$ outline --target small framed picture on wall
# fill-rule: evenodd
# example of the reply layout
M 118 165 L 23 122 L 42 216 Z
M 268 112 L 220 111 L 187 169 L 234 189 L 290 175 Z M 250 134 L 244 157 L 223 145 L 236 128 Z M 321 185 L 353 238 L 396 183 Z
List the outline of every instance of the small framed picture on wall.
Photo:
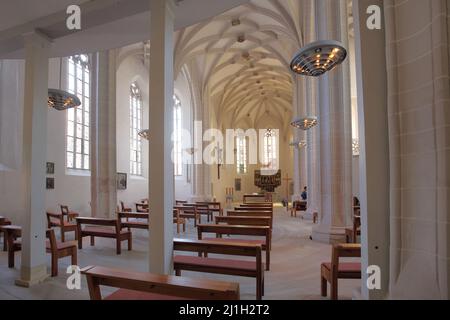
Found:
M 241 180 L 242 179 L 239 178 L 235 179 L 235 190 L 236 192 L 240 192 L 241 190 Z
M 55 188 L 55 179 L 53 178 L 46 178 L 46 189 L 49 190 L 54 190 Z
M 46 167 L 46 173 L 49 175 L 53 175 L 55 172 L 55 164 L 51 162 L 47 162 Z
M 117 190 L 126 190 L 127 188 L 127 174 L 125 173 L 117 173 Z

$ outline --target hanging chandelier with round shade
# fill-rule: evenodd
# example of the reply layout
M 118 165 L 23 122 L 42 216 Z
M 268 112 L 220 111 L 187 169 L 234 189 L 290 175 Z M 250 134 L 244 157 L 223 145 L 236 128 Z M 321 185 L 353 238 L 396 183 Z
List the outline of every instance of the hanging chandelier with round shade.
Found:
M 301 149 L 307 146 L 307 142 L 304 140 L 300 140 L 302 141 L 294 141 L 290 143 L 290 146 L 293 147 L 300 149 Z
M 317 117 L 311 116 L 308 117 L 298 118 L 291 123 L 291 125 L 297 128 L 305 131 L 309 130 L 318 125 L 318 121 Z
M 60 111 L 63 111 L 68 109 L 77 107 L 81 105 L 81 101 L 80 100 L 77 96 L 62 90 L 58 89 L 49 89 L 48 92 L 48 106 L 49 108 L 53 108 Z
M 150 135 L 149 129 L 144 129 L 146 130 L 141 130 L 139 133 L 138 131 L 138 135 L 142 138 L 149 141 Z
M 347 56 L 347 51 L 340 42 L 333 40 L 324 40 L 312 43 L 302 48 L 294 57 L 291 63 L 291 70 L 300 75 L 316 77 L 320 76 L 329 71 L 330 71 L 343 62 Z

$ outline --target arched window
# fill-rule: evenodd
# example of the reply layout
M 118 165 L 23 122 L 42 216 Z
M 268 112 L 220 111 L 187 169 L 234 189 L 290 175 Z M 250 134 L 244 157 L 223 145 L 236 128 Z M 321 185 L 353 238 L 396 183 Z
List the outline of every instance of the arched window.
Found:
M 139 135 L 139 133 L 142 129 L 142 125 L 143 113 L 141 93 L 139 88 L 136 83 L 133 83 L 130 88 L 130 175 L 142 176 L 142 139 Z
M 278 169 L 277 148 L 277 136 L 276 132 L 272 129 L 267 129 L 265 134 L 264 137 L 264 159 L 264 163 L 267 167 L 267 169 Z
M 67 115 L 67 134 L 66 157 L 66 165 L 68 169 L 85 170 L 90 170 L 90 161 L 89 157 L 90 151 L 90 80 L 89 59 L 88 55 L 74 55 L 68 59 L 68 91 L 73 94 L 77 95 L 81 101 L 81 105 L 75 108 L 69 109 Z
M 247 141 L 245 136 L 238 136 L 236 139 L 236 151 L 237 173 L 240 174 L 246 174 L 247 172 Z
M 174 151 L 173 155 L 174 167 L 174 172 L 175 176 L 183 176 L 182 155 L 182 129 L 181 106 L 181 101 L 175 94 L 173 98 L 174 100 Z

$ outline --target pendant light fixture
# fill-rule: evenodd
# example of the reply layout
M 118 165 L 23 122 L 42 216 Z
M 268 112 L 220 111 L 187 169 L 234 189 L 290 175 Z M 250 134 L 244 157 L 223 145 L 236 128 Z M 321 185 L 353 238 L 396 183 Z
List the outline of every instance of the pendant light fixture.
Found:
M 144 129 L 146 130 L 141 130 L 139 133 L 138 131 L 138 135 L 142 138 L 149 141 L 150 135 L 149 129 Z
M 347 51 L 340 42 L 333 40 L 322 40 L 310 44 L 302 48 L 293 58 L 291 64 L 291 70 L 300 75 L 317 77 L 322 75 L 327 72 L 332 70 L 343 62 L 347 56 Z
M 299 129 L 306 131 L 311 129 L 317 125 L 318 124 L 318 120 L 317 117 L 311 116 L 308 117 L 298 118 L 291 123 L 291 125 Z
M 62 75 L 62 58 L 60 58 L 60 89 L 48 89 L 48 107 L 53 108 L 59 111 L 63 111 L 68 109 L 77 107 L 81 105 L 80 99 L 75 95 L 61 89 Z

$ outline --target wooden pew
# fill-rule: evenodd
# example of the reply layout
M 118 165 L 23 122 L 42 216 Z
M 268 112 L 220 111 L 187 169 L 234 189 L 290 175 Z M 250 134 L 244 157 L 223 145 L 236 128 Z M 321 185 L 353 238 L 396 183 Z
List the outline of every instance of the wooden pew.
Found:
M 247 194 L 243 196 L 243 203 L 245 203 L 250 202 L 246 200 L 249 199 L 259 199 L 260 202 L 266 202 L 267 200 L 266 195 L 258 194 L 257 195 L 253 194 Z
M 239 205 L 241 207 L 268 207 L 273 209 L 273 203 L 244 203 Z
M 60 229 L 61 241 L 65 243 L 65 233 L 68 232 L 74 232 L 75 234 L 75 239 L 79 238 L 78 237 L 77 231 L 77 227 L 76 223 L 73 223 L 69 221 L 69 216 L 66 214 L 61 213 L 61 214 L 56 213 L 46 212 L 47 222 L 47 228 L 50 229 L 54 228 L 58 228 Z M 67 221 L 63 218 L 67 215 L 68 219 Z
M 346 234 L 346 242 L 349 243 L 357 243 L 358 238 L 357 237 L 361 235 L 361 217 L 359 216 L 354 216 L 353 219 L 353 224 L 352 228 L 346 228 L 345 232 Z
M 132 235 L 130 231 L 121 230 L 121 227 L 119 223 L 118 219 L 109 219 L 87 218 L 76 218 L 77 223 L 78 235 L 78 247 L 81 251 L 83 245 L 82 241 L 84 237 L 91 237 L 91 246 L 95 246 L 95 237 L 107 238 L 116 239 L 116 252 L 119 256 L 121 253 L 121 242 L 126 240 L 128 243 L 128 250 L 131 251 L 132 249 Z M 83 230 L 82 226 L 84 225 L 88 225 Z
M 121 230 L 125 228 L 126 228 L 130 231 L 132 229 L 139 229 L 148 230 L 149 228 L 149 215 L 148 213 L 126 212 L 118 212 L 117 215 Z M 135 219 L 142 220 L 140 221 L 130 221 L 130 219 Z M 146 221 L 142 221 L 143 220 L 147 220 Z
M 195 206 L 188 206 L 182 205 L 184 206 L 175 206 L 174 209 L 179 210 L 179 216 L 180 218 L 189 219 L 194 219 L 194 226 L 196 227 L 198 222 L 199 224 L 200 222 L 199 215 Z
M 220 202 L 196 202 L 196 204 L 203 205 L 207 205 L 212 213 L 212 215 L 216 212 L 217 212 L 219 216 L 223 216 L 223 210 Z
M 160 275 L 101 267 L 90 266 L 83 269 L 81 273 L 86 276 L 91 300 L 102 300 L 102 296 L 100 286 L 106 286 L 120 289 L 104 299 L 106 300 L 177 300 L 181 299 L 204 300 L 240 300 L 239 284 L 212 280 L 194 279 L 183 277 Z
M 272 218 L 268 217 L 243 216 L 218 216 L 216 217 L 215 218 L 215 223 L 218 224 L 224 223 L 230 225 L 256 226 L 267 226 L 271 227 L 272 223 Z
M 174 209 L 173 212 L 173 223 L 177 225 L 177 234 L 181 233 L 180 232 L 180 225 L 184 226 L 183 227 L 183 232 L 186 232 L 186 219 L 180 217 L 180 212 L 178 209 Z
M 177 276 L 181 276 L 181 271 L 194 271 L 199 272 L 232 275 L 256 278 L 256 294 L 257 300 L 261 300 L 264 293 L 264 267 L 261 256 L 261 245 L 250 244 L 242 242 L 230 243 L 220 243 L 213 241 L 180 240 L 174 239 L 174 251 L 194 252 L 199 254 L 199 256 L 186 256 L 178 255 L 174 256 L 174 268 Z M 248 261 L 233 259 L 215 258 L 207 257 L 208 254 L 214 254 L 253 257 L 256 261 Z
M 273 228 L 273 212 L 269 211 L 235 211 L 229 210 L 231 211 L 227 211 L 227 216 L 242 217 L 248 216 L 255 217 L 269 217 L 271 220 L 271 228 Z
M 12 224 L 11 221 L 4 217 L 0 216 L 0 227 L 10 225 Z M 6 233 L 0 228 L 0 234 L 4 233 L 3 234 L 3 251 L 6 252 L 7 250 L 7 240 Z
M 266 270 L 269 271 L 270 269 L 271 233 L 273 232 L 269 226 L 248 226 L 226 225 L 209 224 L 207 225 L 197 225 L 198 237 L 199 240 L 205 240 L 217 242 L 222 243 L 242 243 L 257 244 L 262 246 L 262 250 L 266 251 Z M 264 240 L 260 239 L 255 240 L 251 239 L 227 238 L 222 238 L 223 235 L 232 235 L 253 236 L 264 237 Z M 216 238 L 204 238 L 202 233 L 211 233 L 216 234 Z
M 340 258 L 347 257 L 361 257 L 361 245 L 357 244 L 339 244 L 332 247 L 332 254 L 331 263 L 321 263 L 321 295 L 326 298 L 327 294 L 327 282 L 330 282 L 330 294 L 331 300 L 338 300 L 338 279 L 361 279 L 361 263 L 359 262 L 344 263 L 340 262 Z
M 65 257 L 71 257 L 71 265 L 77 265 L 77 246 L 75 241 L 71 242 L 58 242 L 56 239 L 55 233 L 53 229 L 49 229 L 46 234 L 48 239 L 46 243 L 46 252 L 51 254 L 51 276 L 55 278 L 58 274 L 58 260 Z
M 273 212 L 273 208 L 267 207 L 235 207 L 235 211 L 268 211 Z
M 196 208 L 199 219 L 199 223 L 201 223 L 201 216 L 204 215 L 207 217 L 207 222 L 209 222 L 213 220 L 213 214 L 211 210 L 209 209 L 209 205 L 207 204 L 202 204 L 196 203 L 191 205 L 196 207 Z M 185 206 L 190 206 L 190 204 L 185 204 Z

